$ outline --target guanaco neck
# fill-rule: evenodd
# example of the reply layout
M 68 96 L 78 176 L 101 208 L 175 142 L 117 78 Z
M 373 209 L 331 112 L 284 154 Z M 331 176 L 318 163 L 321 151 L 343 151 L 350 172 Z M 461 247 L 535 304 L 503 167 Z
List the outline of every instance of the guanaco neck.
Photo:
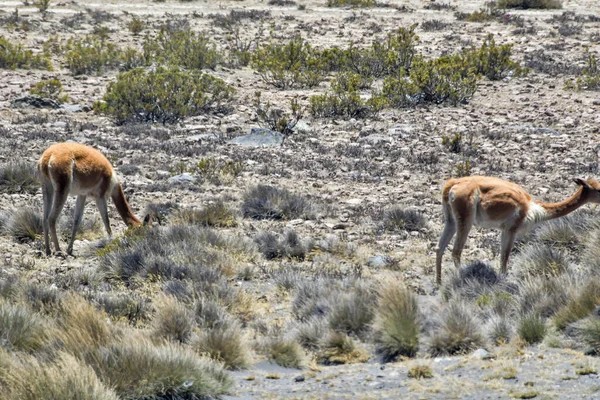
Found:
M 589 191 L 584 186 L 580 186 L 578 190 L 569 198 L 563 201 L 555 203 L 546 203 L 538 202 L 538 204 L 544 208 L 547 214 L 546 219 L 553 219 L 561 217 L 566 215 L 574 211 L 585 204 L 589 201 Z
M 117 183 L 114 187 L 112 192 L 111 197 L 115 205 L 120 216 L 127 226 L 140 226 L 141 222 L 133 213 L 125 197 L 121 184 Z

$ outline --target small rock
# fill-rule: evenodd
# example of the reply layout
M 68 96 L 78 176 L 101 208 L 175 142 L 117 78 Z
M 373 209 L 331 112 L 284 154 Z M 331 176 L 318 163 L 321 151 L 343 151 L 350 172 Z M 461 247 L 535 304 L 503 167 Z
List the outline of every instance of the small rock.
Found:
M 56 101 L 51 99 L 45 98 L 35 95 L 27 95 L 12 100 L 10 105 L 14 108 L 53 108 L 55 109 L 60 108 L 60 103 Z
M 377 268 L 381 268 L 387 266 L 388 264 L 388 260 L 386 256 L 382 255 L 375 255 L 368 260 L 367 265 L 371 267 Z
M 228 143 L 235 144 L 243 146 L 252 147 L 270 147 L 281 146 L 283 142 L 284 138 L 280 132 L 276 132 L 268 129 L 262 128 L 252 128 L 250 133 L 248 135 L 240 136 L 230 140 Z
M 295 382 L 303 382 L 305 381 L 305 377 L 303 376 L 296 376 L 294 379 Z
M 182 173 L 184 174 L 176 175 L 168 179 L 168 183 L 175 184 L 185 184 L 192 183 L 196 181 L 196 178 L 192 175 L 188 173 Z
M 359 139 L 359 142 L 365 144 L 374 145 L 372 146 L 377 145 L 383 143 L 391 143 L 392 139 L 388 136 L 376 135 L 372 135 L 364 137 L 363 137 Z
M 214 133 L 204 133 L 202 134 L 198 134 L 189 136 L 185 138 L 185 141 L 189 142 L 204 141 L 214 141 L 219 139 L 218 135 Z
M 61 109 L 66 111 L 67 112 L 87 112 L 92 111 L 90 107 L 86 105 L 82 106 L 77 104 L 64 104 L 60 105 Z
M 495 356 L 484 349 L 481 348 L 472 353 L 471 358 L 476 359 L 487 360 L 495 358 Z
M 309 125 L 304 121 L 300 120 L 294 127 L 292 130 L 295 132 L 300 133 L 309 133 L 313 130 L 311 126 Z

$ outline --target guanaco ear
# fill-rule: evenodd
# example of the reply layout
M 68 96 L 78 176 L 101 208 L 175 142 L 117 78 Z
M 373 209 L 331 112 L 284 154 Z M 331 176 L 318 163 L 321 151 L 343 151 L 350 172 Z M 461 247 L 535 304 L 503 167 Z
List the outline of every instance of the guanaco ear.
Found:
M 586 188 L 590 188 L 590 187 L 588 183 L 585 179 L 581 178 L 575 178 L 573 179 L 575 183 Z
M 143 226 L 151 226 L 153 222 L 153 218 L 151 214 L 150 213 L 145 215 L 143 222 Z

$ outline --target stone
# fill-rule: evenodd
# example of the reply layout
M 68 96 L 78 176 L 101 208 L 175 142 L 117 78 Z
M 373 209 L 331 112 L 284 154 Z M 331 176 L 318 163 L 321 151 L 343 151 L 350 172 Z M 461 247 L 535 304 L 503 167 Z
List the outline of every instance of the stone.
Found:
M 370 136 L 363 137 L 359 139 L 359 142 L 365 144 L 373 145 L 377 145 L 383 143 L 391 143 L 392 141 L 391 137 L 387 136 L 377 135 L 368 135 Z
M 369 259 L 367 263 L 368 266 L 376 268 L 380 268 L 384 267 L 388 265 L 388 259 L 386 256 L 382 255 L 376 255 L 369 258 Z
M 471 358 L 474 359 L 487 360 L 495 358 L 495 355 L 491 354 L 486 350 L 481 348 L 471 353 Z
M 292 130 L 295 132 L 300 133 L 310 133 L 313 131 L 312 127 L 302 120 L 300 120 L 294 127 Z
M 305 381 L 305 377 L 303 376 L 296 376 L 294 379 L 295 382 L 303 382 Z
M 87 112 L 92 111 L 90 107 L 86 105 L 82 106 L 77 104 L 62 104 L 61 106 L 60 104 L 60 109 L 64 110 L 67 112 Z
M 235 144 L 248 147 L 272 147 L 281 146 L 285 137 L 280 132 L 276 132 L 269 129 L 263 128 L 252 128 L 248 135 L 240 136 L 230 140 L 228 143 Z
M 214 133 L 204 133 L 202 134 L 198 134 L 189 136 L 185 138 L 185 141 L 189 142 L 204 141 L 215 141 L 219 139 L 218 135 Z
M 182 174 L 173 176 L 167 180 L 171 184 L 185 184 L 194 183 L 197 179 L 192 175 L 188 173 L 184 173 Z

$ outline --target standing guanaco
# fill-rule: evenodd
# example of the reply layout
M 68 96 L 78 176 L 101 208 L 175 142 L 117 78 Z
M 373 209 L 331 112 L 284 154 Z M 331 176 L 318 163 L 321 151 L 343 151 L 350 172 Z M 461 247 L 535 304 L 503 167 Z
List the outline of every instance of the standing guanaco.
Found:
M 501 272 L 506 275 L 508 261 L 517 233 L 528 231 L 541 222 L 566 215 L 587 203 L 600 203 L 600 185 L 596 180 L 573 179 L 580 187 L 569 199 L 555 203 L 545 203 L 536 201 L 520 186 L 511 182 L 497 178 L 482 176 L 472 176 L 448 180 L 442 191 L 443 212 L 445 219 L 445 225 L 439 242 L 436 260 L 436 282 L 441 285 L 441 276 L 442 256 L 451 239 L 456 234 L 452 255 L 456 268 L 460 267 L 462 252 L 472 225 L 488 228 L 498 228 L 502 230 L 501 239 Z

